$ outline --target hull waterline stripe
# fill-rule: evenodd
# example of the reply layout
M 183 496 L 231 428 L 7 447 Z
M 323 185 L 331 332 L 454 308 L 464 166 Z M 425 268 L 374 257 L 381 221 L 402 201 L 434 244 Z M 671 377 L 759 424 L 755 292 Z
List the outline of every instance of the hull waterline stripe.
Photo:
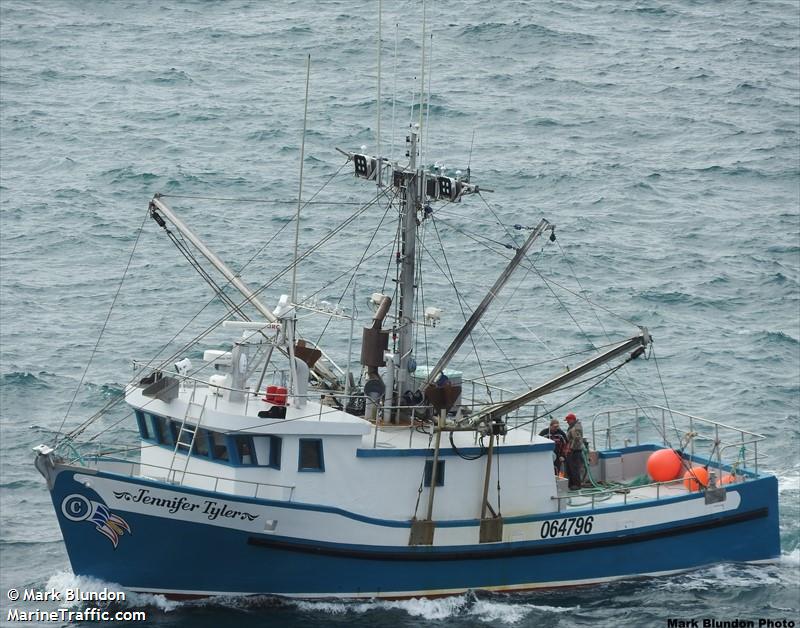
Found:
M 671 528 L 595 540 L 578 540 L 571 536 L 566 543 L 528 546 L 520 548 L 508 547 L 480 550 L 438 551 L 430 546 L 420 549 L 404 548 L 394 551 L 359 549 L 326 545 L 317 545 L 252 536 L 248 537 L 247 543 L 252 546 L 300 553 L 358 559 L 388 561 L 446 561 L 507 558 L 587 550 L 636 543 L 750 521 L 768 516 L 768 508 L 764 507 L 739 514 L 715 517 L 710 520 L 677 526 Z
M 511 592 L 515 593 L 539 590 L 552 590 L 581 587 L 589 585 L 632 579 L 636 580 L 654 577 L 667 576 L 695 571 L 702 567 L 696 566 L 686 568 L 593 578 L 589 579 L 546 582 L 535 582 L 513 585 L 481 586 L 469 588 L 418 590 L 411 591 L 337 592 L 313 593 L 204 591 L 127 587 L 133 592 L 157 595 L 163 595 L 169 599 L 180 600 L 196 599 L 220 596 L 228 597 L 239 596 L 272 596 L 278 598 L 305 600 L 379 600 L 383 601 L 402 600 L 424 597 L 429 599 L 463 594 L 468 591 Z M 747 560 L 745 564 L 773 564 L 777 559 Z

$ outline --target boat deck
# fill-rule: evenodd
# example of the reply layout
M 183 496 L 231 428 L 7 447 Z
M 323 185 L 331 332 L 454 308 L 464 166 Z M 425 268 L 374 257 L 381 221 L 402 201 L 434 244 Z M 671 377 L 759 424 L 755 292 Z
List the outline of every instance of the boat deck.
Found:
M 623 505 L 635 502 L 644 502 L 672 498 L 690 494 L 689 490 L 684 486 L 683 481 L 679 479 L 666 483 L 656 483 L 639 486 L 624 487 L 602 486 L 598 488 L 585 488 L 578 491 L 568 491 L 560 496 L 561 508 L 566 510 L 573 509 L 599 508 Z

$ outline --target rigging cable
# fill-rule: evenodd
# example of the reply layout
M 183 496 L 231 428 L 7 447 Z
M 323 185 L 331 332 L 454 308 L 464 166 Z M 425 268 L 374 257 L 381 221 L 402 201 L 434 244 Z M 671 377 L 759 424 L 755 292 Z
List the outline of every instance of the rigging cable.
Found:
M 371 246 L 382 226 L 396 195 L 390 199 L 385 211 L 377 225 L 373 231 L 368 243 L 363 252 L 350 278 L 344 288 L 341 295 L 337 301 L 337 305 L 340 305 L 345 296 L 361 265 L 364 261 Z M 318 345 L 328 327 L 332 318 L 329 318 L 319 335 L 316 345 Z
M 464 302 L 455 282 L 443 244 L 436 220 L 432 217 L 432 222 L 447 270 L 447 275 L 456 295 L 461 312 L 465 322 L 469 319 L 464 310 Z M 481 375 L 484 376 L 484 369 L 472 334 L 470 332 L 469 336 L 476 358 Z M 491 390 L 488 385 L 485 386 L 490 402 L 492 399 Z M 441 268 L 434 258 L 434 263 L 441 269 Z
M 210 274 L 205 270 L 187 245 L 183 238 L 177 238 L 173 232 L 164 224 L 163 227 L 169 238 L 183 256 L 201 277 L 212 289 L 212 290 L 219 299 L 228 306 L 229 310 L 239 315 L 243 320 L 247 321 L 251 320 L 235 303 L 216 282 Z
M 232 311 L 228 311 L 190 341 L 167 358 L 160 362 L 156 369 L 161 369 L 182 353 L 214 331 L 223 321 L 229 318 Z M 135 373 L 128 383 L 133 383 L 144 371 L 152 366 L 158 356 L 208 307 L 217 299 L 216 294 L 159 350 L 151 360 Z M 375 201 L 373 200 L 363 205 L 344 221 L 304 253 L 299 259 L 301 260 L 314 251 L 370 207 Z M 84 431 L 87 427 L 117 404 L 124 400 L 124 394 L 110 401 L 102 408 L 70 432 L 68 436 L 73 439 Z M 241 269 L 245 269 L 276 236 L 292 222 L 286 222 L 273 236 Z M 309 200 L 306 204 L 323 190 L 348 162 L 344 162 L 338 169 Z M 258 292 L 262 292 L 290 269 L 286 268 L 260 288 Z M 137 236 L 137 242 L 150 211 L 149 206 L 146 214 Z M 251 300 L 247 298 L 236 306 L 237 310 Z M 63 420 L 59 432 L 63 425 Z
M 505 352 L 491 333 L 490 334 L 489 327 L 481 320 L 478 321 L 484 333 L 481 337 L 481 339 L 486 336 L 489 338 L 507 362 L 513 365 L 513 361 Z M 530 387 L 530 385 L 522 374 L 516 369 L 516 373 L 525 386 Z M 479 357 L 478 360 L 481 370 L 481 374 L 488 391 L 488 385 L 485 380 L 483 369 Z M 470 339 L 477 355 L 476 343 L 471 333 L 470 335 Z M 439 240 L 444 255 L 444 250 L 442 245 L 441 238 Z M 436 225 L 436 219 L 432 218 L 435 227 Z M 455 290 L 455 283 L 453 279 L 452 283 Z M 491 393 L 488 394 L 491 401 Z M 439 236 L 437 227 L 437 237 Z M 450 270 L 448 265 L 448 267 L 448 273 Z M 456 289 L 457 295 L 460 297 Z M 463 307 L 462 309 L 462 316 L 463 314 Z
M 496 213 L 479 190 L 476 195 L 481 199 L 499 224 L 504 227 L 505 231 L 509 238 L 515 249 L 519 248 L 519 244 L 516 239 L 513 235 L 508 229 L 506 225 L 500 221 Z
M 637 398 L 622 379 L 621 374 L 617 374 L 616 379 L 637 407 L 650 422 L 663 439 L 666 444 L 672 448 L 670 441 L 667 437 L 666 433 L 662 431 L 658 423 L 639 402 Z M 597 312 L 598 308 L 603 310 L 630 324 L 634 324 L 600 305 L 596 304 L 581 294 L 575 293 L 563 286 L 558 286 L 576 296 L 586 301 L 590 306 L 606 338 L 610 341 L 610 337 Z M 671 418 L 672 426 L 675 431 L 679 441 L 681 440 L 680 431 L 677 427 L 674 416 L 670 408 L 665 389 L 660 373 L 652 344 L 651 342 L 650 349 L 650 354 L 653 355 L 659 380 L 664 397 L 666 406 Z M 557 242 L 559 248 L 572 274 L 582 293 L 586 292 L 585 291 L 572 265 L 560 244 Z M 682 446 L 678 448 L 682 452 Z
M 601 374 L 592 377 L 582 381 L 561 388 L 565 389 L 604 375 L 590 387 L 546 412 L 546 414 L 550 414 L 566 406 L 596 387 L 610 377 L 626 364 L 634 358 L 628 357 L 625 361 Z M 521 423 L 511 427 L 508 427 L 508 431 L 529 425 L 538 419 L 533 420 Z
M 580 289 L 582 295 L 586 292 L 578 277 L 570 260 L 557 240 L 557 245 L 572 274 L 575 281 Z M 586 300 L 590 307 L 607 340 L 612 341 L 597 312 L 599 306 L 593 303 L 587 298 Z M 674 416 L 671 411 L 664 386 L 659 371 L 658 375 L 667 408 L 669 412 L 673 426 L 680 439 L 679 431 L 675 423 Z M 620 383 L 632 399 L 638 405 L 637 401 L 632 392 L 628 390 L 621 378 L 621 374 L 616 376 Z M 644 408 L 640 408 L 644 414 L 659 432 L 657 423 L 647 412 Z M 653 348 L 651 343 L 650 349 L 650 353 L 655 357 Z M 666 440 L 666 434 L 661 434 L 662 437 Z M 658 365 L 656 361 L 656 368 L 658 372 Z
M 54 443 L 54 447 L 57 446 L 60 435 L 72 407 L 82 386 L 105 331 L 123 285 L 126 276 L 129 269 L 149 213 L 149 207 L 137 232 L 135 240 L 121 278 L 105 319 L 89 359 L 59 427 Z

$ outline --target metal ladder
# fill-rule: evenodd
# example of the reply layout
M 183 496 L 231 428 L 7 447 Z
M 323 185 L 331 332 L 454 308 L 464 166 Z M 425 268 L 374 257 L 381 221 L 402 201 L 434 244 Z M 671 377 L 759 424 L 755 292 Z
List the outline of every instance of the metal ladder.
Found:
M 176 437 L 176 442 L 170 467 L 170 478 L 176 482 L 176 471 L 174 468 L 177 456 L 180 453 L 185 453 L 186 458 L 180 481 L 175 483 L 182 484 L 186 473 L 195 441 L 205 410 L 206 404 L 208 397 L 206 396 L 201 404 L 190 400 L 187 404 L 186 411 Z M 186 434 L 192 435 L 187 443 L 182 437 Z M 193 413 L 193 409 L 200 409 L 195 416 Z M 187 420 L 194 421 L 194 425 L 187 424 Z M 180 450 L 185 448 L 185 452 Z

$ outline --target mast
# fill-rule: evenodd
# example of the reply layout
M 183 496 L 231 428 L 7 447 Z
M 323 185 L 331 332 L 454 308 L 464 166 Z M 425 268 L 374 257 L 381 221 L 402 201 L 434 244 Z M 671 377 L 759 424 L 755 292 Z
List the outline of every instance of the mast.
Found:
M 399 406 L 417 405 L 422 399 L 412 381 L 412 373 L 415 367 L 414 346 L 414 312 L 416 287 L 416 248 L 417 228 L 425 216 L 419 213 L 424 203 L 440 201 L 458 203 L 463 196 L 479 192 L 479 187 L 459 178 L 453 178 L 440 174 L 427 173 L 418 166 L 420 132 L 418 126 L 411 126 L 406 137 L 408 163 L 405 167 L 398 164 L 392 164 L 385 180 L 392 189 L 398 202 L 399 216 L 399 243 L 396 260 L 398 271 L 397 289 L 399 297 L 396 301 L 398 307 L 394 330 L 396 337 L 395 359 L 388 366 L 381 361 L 380 366 L 397 369 L 392 378 Z M 371 181 L 379 181 L 386 162 L 377 156 L 350 152 L 338 149 L 354 163 L 354 176 Z M 386 391 L 385 398 L 391 405 L 393 391 Z
M 418 146 L 418 128 L 412 128 L 408 137 L 408 149 L 409 163 L 407 169 L 402 172 L 402 181 L 400 189 L 400 213 L 401 229 L 399 290 L 400 294 L 397 325 L 398 371 L 396 380 L 399 405 L 405 405 L 406 394 L 411 392 L 409 364 L 413 357 L 413 324 L 415 293 L 414 281 L 415 277 L 417 214 L 419 204 L 418 184 L 419 178 L 416 162 Z
M 288 329 L 284 330 L 290 358 L 290 384 L 289 388 L 292 392 L 294 407 L 302 407 L 306 401 L 300 394 L 301 385 L 298 379 L 298 372 L 295 353 L 297 314 L 296 306 L 297 300 L 297 275 L 300 222 L 300 215 L 302 204 L 303 174 L 305 141 L 307 128 L 307 118 L 309 91 L 311 54 L 307 54 L 307 60 L 303 128 L 301 143 L 300 158 L 299 183 L 297 206 L 295 221 L 295 230 L 292 272 L 291 295 L 292 312 L 290 320 L 286 320 Z

